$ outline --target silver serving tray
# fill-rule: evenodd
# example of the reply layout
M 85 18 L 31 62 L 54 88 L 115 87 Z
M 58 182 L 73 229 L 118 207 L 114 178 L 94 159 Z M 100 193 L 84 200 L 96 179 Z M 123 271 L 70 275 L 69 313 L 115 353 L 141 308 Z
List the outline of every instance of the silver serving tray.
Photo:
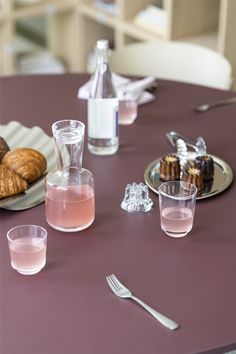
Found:
M 6 141 L 11 149 L 18 147 L 29 147 L 37 150 L 41 152 L 45 157 L 47 161 L 47 169 L 46 173 L 56 168 L 56 162 L 53 138 L 48 136 L 40 127 L 36 126 L 28 128 L 19 123 L 20 122 L 12 121 L 6 125 L 0 125 L 0 134 Z M 11 197 L 0 199 L 0 208 L 17 211 L 31 208 L 45 201 L 45 174 L 42 178 L 32 184 L 26 192 Z
M 204 189 L 202 193 L 196 197 L 198 199 L 202 199 L 211 197 L 218 194 L 222 192 L 229 187 L 233 180 L 233 172 L 230 166 L 225 161 L 214 155 L 210 155 L 214 161 L 214 176 L 213 180 L 208 182 L 204 183 Z M 164 181 L 160 180 L 160 163 L 161 157 L 160 157 L 150 163 L 145 170 L 144 177 L 146 183 L 149 187 L 152 190 L 156 193 L 158 193 L 158 188 Z M 188 160 L 192 161 L 196 157 L 196 153 L 192 152 L 188 152 Z

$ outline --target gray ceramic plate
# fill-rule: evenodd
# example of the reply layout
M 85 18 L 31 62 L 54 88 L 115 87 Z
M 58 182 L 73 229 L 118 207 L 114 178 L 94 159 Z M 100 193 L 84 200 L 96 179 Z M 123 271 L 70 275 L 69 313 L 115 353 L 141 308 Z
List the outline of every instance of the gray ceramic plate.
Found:
M 202 199 L 214 196 L 224 191 L 232 183 L 233 179 L 233 172 L 231 168 L 225 161 L 214 155 L 210 155 L 214 161 L 214 176 L 213 180 L 206 183 L 204 183 L 204 189 L 202 193 L 196 199 Z M 144 176 L 145 181 L 149 188 L 158 194 L 158 189 L 161 183 L 164 183 L 160 179 L 160 164 L 161 156 L 148 165 L 145 171 Z M 189 160 L 193 160 L 197 154 L 189 152 Z
M 0 134 L 6 141 L 11 149 L 18 147 L 28 147 L 33 148 L 40 151 L 45 157 L 47 161 L 47 172 L 52 170 L 56 168 L 56 163 L 53 138 L 48 136 L 40 127 L 36 126 L 28 128 L 19 123 L 20 122 L 12 121 L 6 125 L 0 125 Z M 33 183 L 27 191 L 21 194 L 12 197 L 0 199 L 0 208 L 12 210 L 21 210 L 28 209 L 37 205 L 43 202 L 45 198 L 45 177 L 44 177 L 34 183 Z

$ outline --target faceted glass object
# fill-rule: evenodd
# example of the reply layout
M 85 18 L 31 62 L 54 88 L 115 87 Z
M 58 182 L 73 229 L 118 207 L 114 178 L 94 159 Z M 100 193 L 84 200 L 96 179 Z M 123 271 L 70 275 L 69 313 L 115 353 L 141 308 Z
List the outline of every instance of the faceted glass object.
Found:
M 153 203 L 151 199 L 149 197 L 149 193 L 148 188 L 145 184 L 141 183 L 137 184 L 138 183 L 134 183 L 130 184 L 127 184 L 126 188 L 125 189 L 125 195 L 120 207 L 128 212 L 138 212 L 136 211 L 146 212 L 151 210 Z

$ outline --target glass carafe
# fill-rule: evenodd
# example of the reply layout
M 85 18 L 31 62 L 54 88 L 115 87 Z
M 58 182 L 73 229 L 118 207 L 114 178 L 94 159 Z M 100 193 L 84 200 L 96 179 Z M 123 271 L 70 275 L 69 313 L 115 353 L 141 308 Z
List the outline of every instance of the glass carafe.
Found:
M 66 232 L 73 232 L 82 230 L 91 225 L 94 220 L 95 212 L 94 180 L 91 172 L 82 168 L 84 133 L 85 127 L 83 123 L 75 120 L 63 120 L 54 123 L 52 126 L 58 170 L 55 172 L 48 173 L 46 180 L 46 196 L 45 201 L 46 215 L 46 219 L 49 225 L 55 229 Z

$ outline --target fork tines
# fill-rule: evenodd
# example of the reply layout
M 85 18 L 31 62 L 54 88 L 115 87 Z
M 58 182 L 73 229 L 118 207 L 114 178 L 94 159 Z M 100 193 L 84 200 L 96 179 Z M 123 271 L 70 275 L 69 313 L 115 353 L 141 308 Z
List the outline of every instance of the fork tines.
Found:
M 117 291 L 121 289 L 121 285 L 120 287 L 118 279 L 115 276 L 114 274 L 111 274 L 107 276 L 106 279 L 108 283 L 108 284 L 112 290 L 117 290 Z

